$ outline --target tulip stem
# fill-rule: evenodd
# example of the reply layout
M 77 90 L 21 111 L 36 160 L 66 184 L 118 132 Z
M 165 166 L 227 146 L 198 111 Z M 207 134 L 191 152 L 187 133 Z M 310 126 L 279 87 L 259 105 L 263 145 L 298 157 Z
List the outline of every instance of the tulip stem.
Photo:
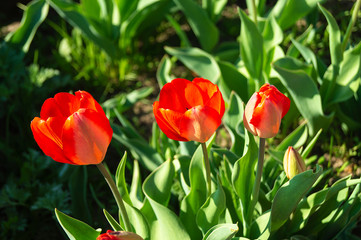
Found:
M 209 161 L 207 148 L 206 143 L 201 143 L 203 152 L 205 168 L 206 170 L 207 188 L 207 196 L 208 198 L 211 194 L 211 180 L 210 167 L 210 163 Z
M 128 215 L 126 211 L 125 206 L 123 200 L 115 183 L 112 177 L 108 171 L 102 163 L 96 165 L 104 177 L 108 185 L 109 186 L 116 201 L 119 209 L 122 220 L 125 226 L 125 230 L 129 232 L 133 231 L 132 230 Z
M 255 207 L 258 201 L 260 186 L 264 162 L 265 146 L 265 138 L 261 138 L 260 137 L 259 142 L 258 160 L 257 167 L 256 176 L 255 181 L 253 187 L 252 196 L 251 201 L 250 210 L 248 213 L 248 217 L 247 221 L 249 227 L 251 224 L 252 219 Z

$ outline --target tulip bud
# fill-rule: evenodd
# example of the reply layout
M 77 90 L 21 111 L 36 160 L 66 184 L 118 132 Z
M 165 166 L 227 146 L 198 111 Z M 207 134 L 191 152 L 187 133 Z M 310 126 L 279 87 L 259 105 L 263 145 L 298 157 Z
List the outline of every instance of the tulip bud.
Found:
M 290 145 L 285 153 L 283 161 L 284 170 L 286 173 L 288 179 L 291 179 L 298 174 L 303 172 L 306 170 L 306 166 L 304 161 L 298 152 L 291 146 Z
M 140 236 L 136 234 L 131 232 L 121 231 L 114 231 L 108 230 L 106 233 L 102 234 L 97 237 L 97 240 L 144 240 Z

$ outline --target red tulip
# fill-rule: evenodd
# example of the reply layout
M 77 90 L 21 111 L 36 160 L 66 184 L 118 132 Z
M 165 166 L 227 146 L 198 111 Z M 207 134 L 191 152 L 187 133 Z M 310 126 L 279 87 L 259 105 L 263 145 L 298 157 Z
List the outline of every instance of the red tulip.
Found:
M 131 232 L 119 231 L 115 231 L 107 230 L 107 232 L 98 236 L 96 240 L 143 240 L 140 236 L 136 234 Z
M 164 85 L 160 92 L 159 101 L 154 102 L 153 107 L 155 118 L 161 130 L 171 139 L 179 141 L 191 141 L 191 140 L 203 143 L 207 141 L 213 134 L 219 126 L 225 110 L 223 97 L 217 86 L 208 80 L 201 78 L 196 78 L 192 81 L 178 78 Z
M 42 106 L 40 114 L 40 118 L 36 116 L 31 123 L 31 127 L 35 140 L 44 153 L 46 155 L 59 162 L 78 165 L 98 164 L 102 162 L 112 137 L 113 132 L 110 126 L 109 121 L 100 105 L 94 99 L 90 94 L 84 91 L 78 91 L 74 95 L 67 93 L 58 93 L 52 98 L 47 99 Z
M 243 119 L 244 125 L 248 131 L 250 131 L 253 135 L 258 136 L 261 138 L 269 138 L 273 137 L 278 133 L 280 125 L 282 119 L 288 111 L 290 107 L 290 100 L 284 95 L 274 86 L 267 83 L 261 87 L 259 92 L 254 93 L 248 102 L 245 108 Z

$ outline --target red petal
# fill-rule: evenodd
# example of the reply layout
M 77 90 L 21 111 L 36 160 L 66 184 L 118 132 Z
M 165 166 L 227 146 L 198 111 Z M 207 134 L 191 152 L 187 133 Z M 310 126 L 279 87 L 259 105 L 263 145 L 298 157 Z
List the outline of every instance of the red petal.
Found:
M 100 114 L 93 110 L 85 109 L 80 109 L 67 119 L 64 125 L 63 134 L 64 154 L 76 164 L 81 165 L 94 164 L 98 164 L 103 161 L 104 158 L 112 137 L 113 132 L 108 119 L 102 114 Z
M 53 117 L 64 116 L 62 112 L 54 98 L 50 98 L 46 100 L 45 101 L 42 106 L 40 114 L 40 117 L 45 120 L 50 117 Z
M 178 141 L 188 141 L 188 139 L 181 137 L 179 133 L 180 132 L 179 128 L 180 120 L 183 116 L 181 113 L 167 109 L 159 108 L 159 103 L 157 100 L 153 105 L 153 112 L 158 125 L 163 132 L 169 138 Z
M 182 113 L 195 106 L 199 105 L 203 105 L 203 97 L 198 87 L 190 81 L 184 79 L 178 78 L 173 80 L 169 83 L 165 84 L 160 93 L 159 102 L 159 108 L 170 109 Z
M 188 110 L 184 115 L 181 122 L 180 128 L 181 136 L 190 140 L 196 141 L 202 143 L 207 141 L 214 133 L 221 123 L 221 118 L 217 111 L 207 106 L 197 106 Z
M 254 135 L 257 136 L 256 127 L 251 124 L 249 124 L 252 118 L 254 110 L 257 104 L 261 98 L 257 92 L 251 96 L 251 97 L 245 107 L 243 118 L 243 122 L 246 129 Z
M 98 112 L 103 113 L 105 114 L 102 108 L 98 102 L 92 97 L 92 95 L 85 91 L 77 91 L 76 93 L 75 91 L 75 96 L 79 98 L 80 102 L 80 108 L 85 108 L 94 110 Z
M 31 123 L 31 128 L 35 140 L 44 153 L 46 155 L 50 157 L 54 160 L 59 162 L 71 164 L 75 164 L 65 156 L 62 149 L 63 146 L 61 141 L 59 138 L 49 126 L 46 121 L 43 120 L 37 117 L 36 116 Z M 49 120 L 51 125 L 55 125 L 55 121 L 52 122 L 53 119 L 49 118 Z
M 192 82 L 193 84 L 197 85 L 200 89 L 204 99 L 204 102 L 208 102 L 211 97 L 218 91 L 219 91 L 218 86 L 214 84 L 210 81 L 206 79 L 200 78 L 195 78 Z

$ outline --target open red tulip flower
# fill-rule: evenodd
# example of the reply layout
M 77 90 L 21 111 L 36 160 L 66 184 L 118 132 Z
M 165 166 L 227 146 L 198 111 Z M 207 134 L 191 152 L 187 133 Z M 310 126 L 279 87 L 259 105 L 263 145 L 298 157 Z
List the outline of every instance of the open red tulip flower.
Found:
M 209 139 L 220 125 L 225 109 L 223 98 L 218 86 L 206 79 L 200 78 L 196 78 L 192 81 L 184 79 L 178 78 L 164 85 L 160 92 L 159 101 L 154 102 L 153 106 L 153 110 L 157 123 L 162 131 L 171 139 L 179 141 L 195 141 L 203 143 Z
M 98 164 L 102 162 L 104 158 L 112 137 L 113 132 L 108 119 L 100 105 L 94 99 L 90 94 L 84 91 L 77 91 L 74 95 L 67 93 L 58 93 L 52 98 L 47 99 L 43 104 L 40 113 L 40 117 L 35 117 L 31 123 L 31 127 L 35 140 L 44 153 L 46 155 L 59 162 L 78 165 Z
M 244 125 L 248 131 L 250 131 L 253 135 L 258 136 L 261 138 L 269 138 L 273 137 L 278 133 L 280 125 L 282 119 L 288 111 L 290 107 L 290 100 L 283 94 L 274 86 L 267 83 L 260 88 L 259 92 L 254 93 L 246 105 L 244 113 L 243 118 Z

